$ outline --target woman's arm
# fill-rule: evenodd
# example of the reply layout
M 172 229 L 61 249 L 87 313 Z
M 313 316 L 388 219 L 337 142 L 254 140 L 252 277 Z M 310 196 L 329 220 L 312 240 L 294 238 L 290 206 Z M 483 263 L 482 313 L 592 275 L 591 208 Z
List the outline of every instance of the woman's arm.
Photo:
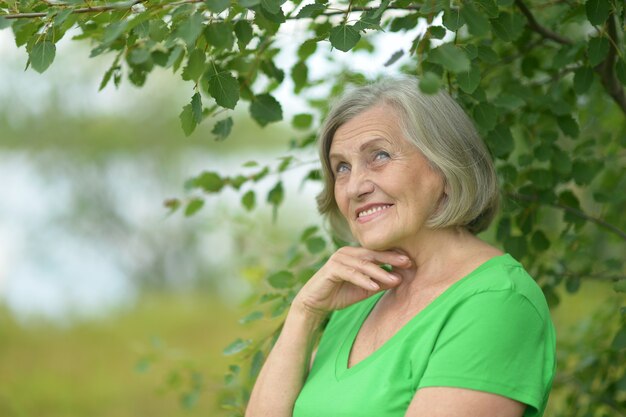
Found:
M 292 417 L 293 407 L 308 373 L 313 349 L 323 321 L 332 311 L 344 308 L 362 300 L 384 289 L 393 287 L 401 282 L 399 277 L 382 269 L 379 265 L 387 263 L 400 268 L 410 266 L 410 260 L 405 256 L 392 251 L 378 252 L 361 248 L 343 247 L 333 254 L 322 268 L 305 284 L 293 301 L 280 336 L 265 363 L 254 386 L 245 416 L 250 417 Z
M 251 395 L 245 417 L 291 417 L 296 399 L 301 390 L 308 371 L 312 352 L 324 317 L 310 312 L 296 305 L 292 305 L 279 338 L 267 359 L 260 373 Z
M 526 404 L 495 394 L 467 389 L 447 387 L 425 387 L 417 391 L 404 417 L 522 417 L 526 408 Z

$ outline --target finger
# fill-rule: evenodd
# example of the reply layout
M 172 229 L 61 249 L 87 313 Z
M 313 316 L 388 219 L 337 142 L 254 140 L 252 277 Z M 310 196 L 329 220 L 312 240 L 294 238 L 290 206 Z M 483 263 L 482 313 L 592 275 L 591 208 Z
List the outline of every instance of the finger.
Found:
M 363 248 L 351 248 L 355 250 L 350 254 L 353 256 L 369 260 L 369 261 L 378 265 L 387 264 L 394 266 L 392 267 L 409 268 L 412 264 L 410 258 L 404 254 L 393 251 L 375 251 Z
M 376 263 L 370 261 L 366 259 L 355 259 L 353 258 L 350 260 L 351 264 L 349 265 L 354 267 L 364 274 L 368 276 L 382 284 L 389 286 L 394 286 L 398 284 L 401 280 L 397 276 L 389 272 L 382 268 Z
M 344 267 L 334 275 L 338 280 L 348 282 L 356 286 L 368 291 L 377 291 L 381 288 L 379 284 L 366 274 L 351 266 L 344 266 Z

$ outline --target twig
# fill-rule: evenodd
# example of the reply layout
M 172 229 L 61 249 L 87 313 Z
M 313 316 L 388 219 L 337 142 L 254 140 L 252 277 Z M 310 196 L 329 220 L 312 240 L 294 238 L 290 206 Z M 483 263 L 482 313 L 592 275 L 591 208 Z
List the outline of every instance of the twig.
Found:
M 72 10 L 72 14 L 95 13 L 116 10 L 121 10 L 131 8 L 136 4 L 145 2 L 148 0 L 134 0 L 130 3 L 126 3 L 122 6 L 118 5 L 98 6 L 79 8 Z M 0 15 L 1 18 L 8 19 L 35 18 L 48 16 L 48 12 L 33 12 L 31 13 L 18 13 L 14 14 Z M 193 0 L 196 1 L 200 0 Z
M 594 69 L 600 76 L 601 81 L 605 89 L 621 109 L 624 114 L 626 114 L 626 97 L 623 86 L 617 78 L 614 70 L 618 52 L 616 43 L 617 41 L 617 32 L 614 13 L 610 13 L 607 24 L 610 47 L 607 56 L 603 62 L 597 65 Z
M 594 217 L 580 210 L 557 202 L 547 203 L 547 205 L 561 209 L 570 213 L 578 217 L 582 218 L 608 230 L 622 238 L 624 240 L 626 240 L 626 232 L 600 218 Z M 537 196 L 508 192 L 507 195 L 514 199 L 522 201 L 541 202 Z
M 551 40 L 561 44 L 570 45 L 574 42 L 550 30 L 539 24 L 534 16 L 530 10 L 522 0 L 515 0 L 515 3 L 527 19 L 529 27 L 536 32 L 540 34 L 544 37 Z

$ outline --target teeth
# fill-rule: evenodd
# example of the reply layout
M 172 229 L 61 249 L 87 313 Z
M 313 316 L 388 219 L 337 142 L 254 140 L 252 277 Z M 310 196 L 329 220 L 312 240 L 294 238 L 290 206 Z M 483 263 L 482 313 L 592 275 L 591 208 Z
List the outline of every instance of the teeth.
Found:
M 389 208 L 392 205 L 386 205 L 382 206 L 378 206 L 359 213 L 358 212 L 358 217 L 361 217 L 366 216 L 385 209 Z

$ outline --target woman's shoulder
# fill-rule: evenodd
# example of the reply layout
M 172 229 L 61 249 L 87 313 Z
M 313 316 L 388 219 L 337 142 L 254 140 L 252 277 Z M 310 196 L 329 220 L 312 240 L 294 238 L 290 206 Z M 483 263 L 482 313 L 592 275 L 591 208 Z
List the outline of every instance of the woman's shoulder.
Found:
M 543 319 L 549 315 L 549 310 L 546 299 L 541 288 L 521 264 L 510 254 L 506 253 L 492 258 L 483 263 L 460 281 L 456 293 L 459 298 L 464 299 L 480 294 L 504 292 L 526 299 Z

